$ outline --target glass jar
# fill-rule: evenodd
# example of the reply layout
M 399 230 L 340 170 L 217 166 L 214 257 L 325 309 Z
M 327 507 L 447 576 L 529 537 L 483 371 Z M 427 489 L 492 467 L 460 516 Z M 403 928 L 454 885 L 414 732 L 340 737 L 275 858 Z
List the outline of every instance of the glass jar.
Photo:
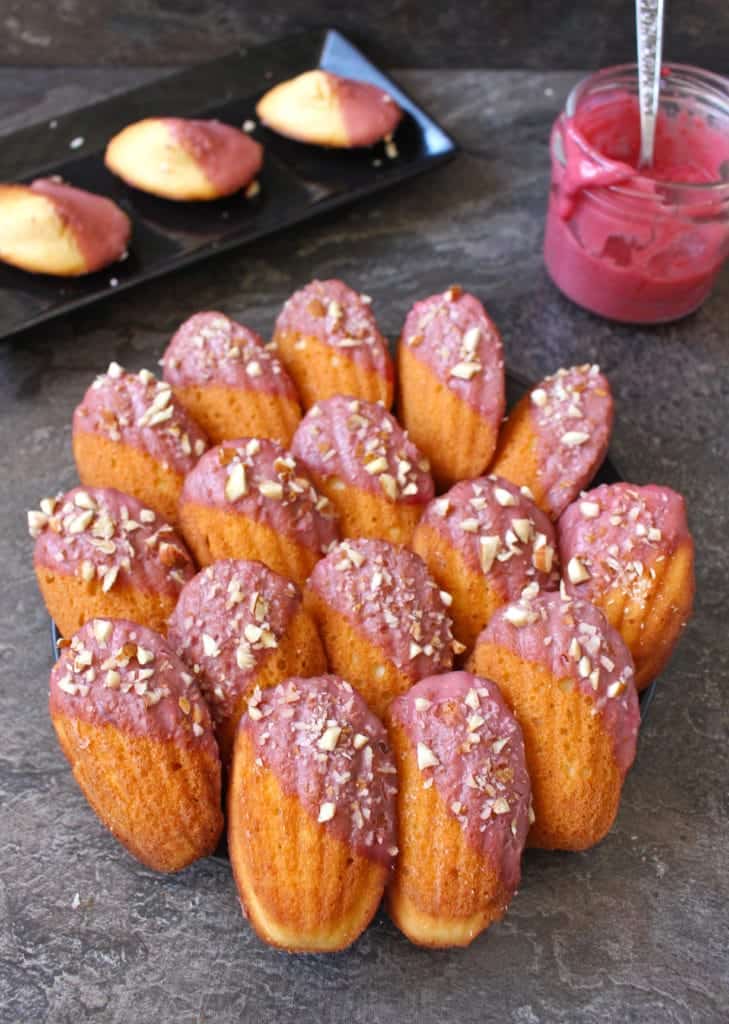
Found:
M 663 71 L 653 168 L 637 170 L 640 139 L 637 69 L 633 64 L 604 69 L 576 84 L 553 128 L 550 143 L 552 176 L 545 234 L 544 255 L 547 269 L 557 287 L 574 302 L 604 317 L 630 323 L 658 323 L 678 319 L 696 310 L 708 296 L 729 251 L 729 79 L 690 66 L 672 65 Z

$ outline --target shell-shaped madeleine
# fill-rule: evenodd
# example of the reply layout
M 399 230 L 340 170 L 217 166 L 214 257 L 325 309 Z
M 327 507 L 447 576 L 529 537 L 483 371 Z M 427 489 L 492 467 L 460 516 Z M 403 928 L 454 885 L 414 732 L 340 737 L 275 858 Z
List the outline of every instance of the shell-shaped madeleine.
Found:
M 305 603 L 317 622 L 331 670 L 351 681 L 375 713 L 382 716 L 393 697 L 403 692 L 419 679 L 452 668 L 454 641 L 449 613 L 450 595 L 440 590 L 420 558 L 406 549 L 395 547 L 383 541 L 360 539 L 341 543 L 317 564 L 306 586 Z
M 489 476 L 457 484 L 444 495 L 430 503 L 414 532 L 412 547 L 423 559 L 439 585 L 453 596 L 451 611 L 456 638 L 468 649 L 472 646 L 478 634 L 498 607 L 519 597 L 524 590 L 554 589 L 558 584 L 555 530 L 549 519 L 520 488 L 499 477 Z
M 388 909 L 395 923 L 412 941 L 429 947 L 464 946 L 504 914 L 520 880 L 520 860 L 529 825 L 531 792 L 521 731 L 494 683 L 462 671 L 425 679 L 391 704 L 386 720 L 398 768 L 398 859 L 388 891 Z
M 324 952 L 346 948 L 362 933 L 377 909 L 395 857 L 395 813 L 396 771 L 383 726 L 349 684 L 332 675 L 306 679 L 294 678 L 253 696 L 237 730 L 228 794 L 228 847 L 242 905 L 258 935 L 268 943 L 293 951 Z
M 319 490 L 327 496 L 339 514 L 342 533 L 345 537 L 375 537 L 399 544 L 408 544 L 424 508 L 435 494 L 428 463 L 393 416 L 378 404 L 339 395 L 319 402 L 312 406 L 297 429 L 291 448 L 307 469 Z
M 163 633 L 183 585 L 196 572 L 192 558 L 181 538 L 171 526 L 133 497 L 111 488 L 87 488 L 77 487 L 63 495 L 41 500 L 39 509 L 28 512 L 29 533 L 35 538 L 34 567 L 47 610 L 63 635 L 68 637 L 90 619 L 99 617 L 131 619 Z
M 567 506 L 592 479 L 607 453 L 613 421 L 613 401 L 609 383 L 596 365 L 587 364 L 558 371 L 535 385 L 512 410 L 500 434 L 498 447 L 490 468 L 492 472 L 530 489 L 537 505 L 553 519 L 557 519 Z
M 398 345 L 398 413 L 412 439 L 430 460 L 434 477 L 441 488 L 450 486 L 462 479 L 478 477 L 485 472 L 493 454 L 505 407 L 505 386 L 503 348 L 500 333 L 479 300 L 456 285 L 443 292 L 417 302 L 407 316 Z
M 126 371 L 118 364 L 112 361 L 106 373 L 96 377 L 73 414 L 73 451 L 81 483 L 91 487 L 112 487 L 134 496 L 169 522 L 176 521 L 178 503 L 184 478 L 208 447 L 206 436 L 175 396 L 170 385 L 160 381 L 147 369 L 135 374 Z
M 570 594 L 594 602 L 620 633 L 628 647 L 635 663 L 637 688 L 641 691 L 655 678 L 667 663 L 692 610 L 694 591 L 694 544 L 688 529 L 684 499 L 670 488 L 656 485 L 637 486 L 626 482 L 601 486 L 585 493 L 565 510 L 557 525 L 565 586 Z
M 237 723 L 246 707 L 246 698 L 256 686 L 263 690 L 295 675 L 307 677 L 326 672 L 327 663 L 314 622 L 302 605 L 302 594 L 294 583 L 275 573 L 260 562 L 224 560 L 212 563 L 184 586 L 169 623 L 168 642 L 183 661 L 194 668 L 197 680 L 211 711 L 224 764 L 230 760 Z
M 318 68 L 278 84 L 267 92 L 260 100 L 256 109 L 258 116 L 266 126 L 280 134 L 305 143 L 330 147 L 345 148 L 370 146 L 393 133 L 402 117 L 402 111 L 389 93 L 370 83 L 346 78 Z
M 219 312 L 208 311 L 195 314 L 180 326 L 171 340 L 162 358 L 164 380 L 170 384 L 177 398 L 200 424 L 213 443 L 245 437 L 267 437 L 288 446 L 301 417 L 299 398 L 293 383 L 279 359 L 265 346 L 262 338 L 252 330 Z
M 252 181 L 263 164 L 263 148 L 239 128 L 216 121 L 165 117 L 143 119 L 127 126 L 109 141 L 105 155 L 105 164 L 110 171 L 134 187 L 160 197 L 177 201 L 209 201 L 238 192 Z
M 380 402 L 389 409 L 393 401 L 394 372 L 386 341 L 378 327 L 371 309 L 369 297 L 361 295 L 339 280 L 333 279 L 322 281 L 315 280 L 289 297 L 277 319 L 273 339 L 279 355 L 296 384 L 304 409 L 308 409 L 317 401 L 336 395 L 345 395 L 373 402 Z
M 225 442 L 206 453 L 186 478 L 180 501 L 179 518 L 183 533 L 201 566 L 226 557 L 261 561 L 277 572 L 302 585 L 317 561 L 339 538 L 338 519 L 327 498 L 318 493 L 300 462 L 278 443 L 269 439 L 246 438 L 231 442 Z
M 529 845 L 578 851 L 594 845 L 608 832 L 617 814 L 623 781 L 635 757 L 640 716 L 632 660 L 624 642 L 595 605 L 554 592 L 515 602 L 497 611 L 479 637 L 468 665 L 471 670 L 495 680 L 523 730 L 529 771 L 532 782 L 536 820 L 529 834 Z
M 80 276 L 96 271 L 121 258 L 126 252 L 131 234 L 131 221 L 115 203 L 104 197 L 66 184 L 57 178 L 36 179 L 29 185 L 14 184 L 0 185 L 0 260 L 27 271 L 60 276 Z
M 160 635 L 135 623 L 121 620 L 92 619 L 68 641 L 51 673 L 49 708 L 59 742 L 72 767 L 76 781 L 99 818 L 128 850 L 147 866 L 162 871 L 177 871 L 215 849 L 223 827 L 221 804 L 221 766 L 208 709 L 193 678 Z

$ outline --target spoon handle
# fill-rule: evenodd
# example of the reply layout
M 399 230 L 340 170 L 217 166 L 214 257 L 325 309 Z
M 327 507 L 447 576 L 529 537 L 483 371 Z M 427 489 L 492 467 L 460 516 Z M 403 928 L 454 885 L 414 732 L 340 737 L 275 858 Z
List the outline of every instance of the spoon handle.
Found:
M 650 167 L 653 162 L 656 120 L 660 95 L 664 0 L 636 0 L 636 23 L 638 62 L 639 97 L 641 133 L 640 167 Z

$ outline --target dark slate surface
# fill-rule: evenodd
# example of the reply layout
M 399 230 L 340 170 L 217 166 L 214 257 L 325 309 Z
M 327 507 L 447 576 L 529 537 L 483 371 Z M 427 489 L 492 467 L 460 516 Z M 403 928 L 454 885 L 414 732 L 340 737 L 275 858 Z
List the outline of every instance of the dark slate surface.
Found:
M 634 58 L 633 0 L 601 0 L 600 4 L 576 0 L 464 0 L 447 4 L 439 0 L 370 0 L 366 3 L 352 3 L 347 0 L 291 0 L 258 4 L 243 0 L 84 0 L 6 0 L 0 7 L 0 64 L 36 65 L 149 64 L 159 65 L 199 61 L 225 53 L 234 45 L 254 45 L 299 28 L 333 25 L 354 36 L 380 62 L 403 67 L 527 67 L 537 69 L 572 68 L 589 62 L 594 67 Z M 729 7 L 724 0 L 694 0 L 690 3 L 667 3 L 666 52 L 670 58 L 693 62 L 724 73 L 729 49 Z
M 454 164 L 378 200 L 147 287 L 0 348 L 0 471 L 3 524 L 0 562 L 6 569 L 0 604 L 0 1016 L 1 1024 L 255 1021 L 264 1024 L 312 1021 L 372 1024 L 483 1022 L 725 1021 L 729 1018 L 727 825 L 729 756 L 726 515 L 729 393 L 729 276 L 699 315 L 672 327 L 644 331 L 602 323 L 566 303 L 546 281 L 540 254 L 550 124 L 573 74 L 415 72 L 402 74 L 402 82 L 452 129 L 467 150 Z M 209 859 L 173 878 L 159 877 L 135 863 L 100 827 L 76 787 L 56 744 L 45 710 L 49 656 L 47 620 L 35 588 L 23 513 L 42 496 L 75 481 L 70 451 L 70 413 L 93 375 L 113 358 L 130 367 L 153 366 L 177 322 L 199 308 L 220 307 L 266 334 L 283 299 L 313 274 L 341 276 L 372 294 L 385 333 L 395 335 L 411 302 L 455 280 L 482 296 L 503 331 L 510 365 L 534 377 L 573 361 L 598 360 L 610 374 L 619 407 L 612 454 L 630 480 L 667 482 L 686 493 L 698 547 L 698 609 L 654 701 L 615 829 L 599 847 L 582 855 L 528 853 L 521 890 L 506 919 L 464 952 L 430 953 L 411 947 L 382 915 L 351 952 L 334 957 L 290 957 L 263 947 L 240 916 L 227 863 Z M 3 124 L 18 123 L 22 110 L 39 119 L 140 78 L 128 72 L 0 75 Z

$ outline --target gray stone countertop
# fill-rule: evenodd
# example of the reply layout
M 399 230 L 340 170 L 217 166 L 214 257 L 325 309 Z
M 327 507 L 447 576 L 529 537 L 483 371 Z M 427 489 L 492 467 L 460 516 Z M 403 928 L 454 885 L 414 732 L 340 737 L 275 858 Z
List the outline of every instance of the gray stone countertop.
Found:
M 0 562 L 7 570 L 0 595 L 0 1016 L 1 1024 L 255 1021 L 259 1024 L 315 1021 L 366 1024 L 573 1021 L 726 1021 L 729 1017 L 729 798 L 729 701 L 727 486 L 729 478 L 729 274 L 700 313 L 675 326 L 642 330 L 601 322 L 571 305 L 547 282 L 540 251 L 548 172 L 547 130 L 576 74 L 558 73 L 418 71 L 395 76 L 446 124 L 465 148 L 456 161 L 386 195 L 156 282 L 0 347 Z M 609 374 L 618 403 L 612 457 L 630 481 L 666 483 L 686 494 L 699 557 L 696 614 L 659 685 L 615 826 L 606 841 L 583 855 L 527 853 L 521 889 L 506 918 L 463 952 L 425 952 L 410 945 L 382 913 L 351 951 L 330 958 L 289 956 L 262 946 L 240 915 L 228 863 L 210 858 L 173 877 L 158 876 L 136 863 L 100 826 L 76 786 L 56 743 L 45 706 L 50 658 L 48 622 L 34 583 L 24 510 L 75 480 L 70 444 L 70 414 L 92 377 L 114 359 L 133 369 L 154 366 L 176 324 L 198 309 L 219 308 L 267 335 L 283 299 L 312 276 L 339 276 L 371 294 L 384 333 L 395 337 L 411 302 L 456 281 L 481 296 L 504 333 L 508 364 L 533 379 L 573 361 L 598 361 Z M 0 132 L 60 112 L 160 72 L 64 70 L 0 72 Z

